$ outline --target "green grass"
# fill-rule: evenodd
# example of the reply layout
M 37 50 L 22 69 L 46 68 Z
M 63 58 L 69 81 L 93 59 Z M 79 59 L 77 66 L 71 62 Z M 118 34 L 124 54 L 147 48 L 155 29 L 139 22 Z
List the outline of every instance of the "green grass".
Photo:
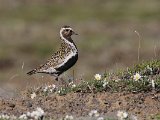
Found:
M 151 77 L 159 74 L 160 70 L 159 71 L 160 67 L 160 61 L 158 60 L 153 60 L 151 61 L 145 61 L 141 63 L 136 65 L 132 68 L 130 68 L 125 71 L 120 73 L 123 79 L 127 79 L 131 78 L 132 75 L 136 73 L 138 73 L 143 76 L 147 77 Z
M 106 72 L 101 79 L 102 80 L 95 80 L 95 79 L 83 81 L 75 87 L 73 89 L 71 85 L 71 87 L 61 88 L 60 91 L 60 95 L 63 95 L 68 93 L 69 92 L 95 92 L 93 93 L 106 91 L 115 92 L 138 92 L 148 92 L 153 90 L 153 89 L 158 92 L 160 91 L 160 77 L 159 75 L 160 61 L 156 60 L 153 61 L 143 62 L 143 63 L 135 65 L 135 67 L 133 68 L 131 68 L 126 71 L 120 72 L 122 73 L 117 75 L 116 73 L 110 74 L 108 75 Z M 142 76 L 141 79 L 140 79 L 136 81 L 132 77 L 136 74 L 134 73 L 138 73 Z M 152 88 L 151 80 L 154 80 L 155 84 L 155 88 L 156 89 Z M 104 88 L 104 83 L 106 83 L 106 85 Z
M 145 92 L 151 92 L 153 91 L 160 92 L 160 78 L 158 70 L 159 70 L 160 66 L 160 61 L 156 60 L 152 61 L 144 62 L 143 63 L 135 65 L 135 66 L 136 67 L 130 68 L 127 70 L 117 74 L 118 73 L 105 73 L 100 80 L 93 79 L 89 80 L 83 80 L 81 83 L 77 84 L 76 81 L 72 81 L 74 82 L 69 84 L 68 83 L 67 81 L 65 87 L 61 87 L 57 88 L 54 92 L 60 95 L 65 95 L 68 93 L 73 92 L 78 93 L 76 92 L 87 93 L 108 92 L 125 92 L 129 93 L 130 92 L 134 93 Z M 136 74 L 134 73 L 138 73 L 142 76 L 141 77 L 140 79 L 136 81 L 133 77 Z M 36 90 L 36 92 L 41 93 L 43 93 L 43 88 L 41 88 Z M 152 80 L 154 80 L 155 86 L 155 88 L 152 87 Z M 45 91 L 45 95 L 49 94 L 48 92 L 46 93 Z
M 151 116 L 150 119 L 156 120 L 160 120 L 160 114 L 156 114 L 158 115 Z

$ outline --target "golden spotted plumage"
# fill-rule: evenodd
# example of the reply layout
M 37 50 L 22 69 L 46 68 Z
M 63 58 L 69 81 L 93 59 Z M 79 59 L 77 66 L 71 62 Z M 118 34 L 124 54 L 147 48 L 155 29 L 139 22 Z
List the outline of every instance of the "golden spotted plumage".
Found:
M 39 66 L 36 70 L 38 72 L 45 72 L 42 70 L 45 70 L 50 67 L 55 67 L 56 69 L 56 66 L 63 62 L 63 60 L 66 58 L 64 57 L 69 55 L 67 54 L 70 54 L 72 51 L 72 47 L 71 46 L 67 44 L 63 41 L 61 44 L 61 46 L 59 50 L 53 54 L 51 58 L 47 60 L 48 61 L 44 64 Z
M 71 35 L 75 34 L 73 30 L 69 26 L 65 26 L 61 28 L 60 33 L 60 37 L 62 41 L 60 49 L 52 55 L 50 59 L 48 59 L 46 63 L 42 65 L 41 65 L 38 67 L 27 73 L 27 74 L 31 75 L 37 73 L 43 73 L 50 74 L 57 77 L 65 71 L 67 70 L 75 64 L 78 58 L 78 51 L 76 46 L 71 37 Z

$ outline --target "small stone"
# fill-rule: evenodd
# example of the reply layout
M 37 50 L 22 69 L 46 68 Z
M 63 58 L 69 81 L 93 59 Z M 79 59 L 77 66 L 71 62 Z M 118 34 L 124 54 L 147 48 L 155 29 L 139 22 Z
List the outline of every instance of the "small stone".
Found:
M 32 107 L 32 103 L 29 102 L 25 105 L 28 107 Z
M 14 106 L 16 105 L 12 103 L 8 103 L 8 106 L 12 108 L 16 107 Z
M 105 102 L 103 103 L 107 106 L 105 107 L 110 107 L 111 105 L 111 103 L 109 102 Z

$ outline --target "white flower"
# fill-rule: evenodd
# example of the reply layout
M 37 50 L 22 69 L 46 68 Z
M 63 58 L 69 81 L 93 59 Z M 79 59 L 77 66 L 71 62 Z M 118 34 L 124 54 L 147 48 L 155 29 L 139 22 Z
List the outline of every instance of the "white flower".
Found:
M 44 110 L 39 107 L 38 106 L 37 111 L 39 114 L 39 116 L 43 116 L 44 114 Z
M 113 81 L 118 82 L 121 81 L 119 80 L 121 79 L 117 79 Z
M 72 88 L 75 88 L 77 86 L 74 84 L 73 83 Z
M 10 118 L 7 114 L 3 115 L 5 114 L 1 115 L 1 118 L 4 119 L 8 120 Z
M 26 115 L 28 116 L 31 116 L 31 113 L 29 112 L 28 111 Z
M 154 80 L 151 80 L 152 88 L 154 89 L 155 88 L 155 84 Z
M 16 116 L 12 115 L 10 117 L 11 120 L 16 120 L 18 118 Z
M 37 119 L 38 119 L 39 115 L 38 111 L 34 111 L 32 112 L 30 117 Z
M 48 90 L 48 86 L 45 86 L 44 90 L 43 88 L 43 92 L 47 92 Z
M 49 89 L 49 90 L 52 94 L 53 90 L 53 89 Z
M 141 77 L 142 76 L 138 73 L 136 73 L 133 77 L 134 80 L 136 81 L 140 79 Z
M 102 117 L 98 117 L 97 120 L 104 120 L 104 118 Z
M 95 76 L 94 76 L 96 80 L 101 80 L 101 75 L 99 74 L 95 74 Z
M 52 84 L 52 88 L 55 89 L 56 87 L 56 85 L 54 84 Z
M 27 117 L 32 118 L 36 120 L 37 120 L 41 117 L 44 116 L 44 110 L 42 110 L 42 109 L 38 107 L 35 111 L 29 112 L 27 112 Z
M 103 83 L 103 87 L 105 88 L 108 83 L 108 81 L 104 80 Z
M 151 71 L 153 71 L 151 67 L 148 65 L 147 64 L 147 69 Z
M 56 85 L 52 84 L 52 85 L 45 86 L 43 90 L 43 92 L 52 92 L 56 89 Z
M 36 97 L 36 93 L 34 91 L 31 95 L 31 99 L 34 99 Z
M 93 116 L 98 117 L 99 117 L 99 113 L 97 113 Z
M 119 120 L 123 120 L 127 118 L 128 117 L 128 113 L 124 111 L 118 111 L 117 114 L 117 116 Z
M 130 116 L 131 120 L 138 120 L 137 116 L 133 115 Z
M 98 117 L 99 116 L 99 112 L 98 114 L 97 110 L 91 110 L 89 114 L 90 117 L 94 117 L 92 116 Z
M 5 119 L 9 119 L 10 117 L 11 116 L 5 115 Z
M 70 115 L 66 115 L 64 119 L 65 120 L 73 120 L 73 116 L 72 115 L 68 116 Z
M 19 116 L 19 120 L 20 119 L 26 120 L 27 119 L 27 115 L 25 114 L 23 114 Z
M 52 86 L 53 85 L 48 85 L 48 88 L 51 88 Z
M 32 118 L 36 116 L 38 114 L 37 111 L 33 111 L 30 113 L 30 117 L 32 117 Z
M 45 88 L 44 87 L 43 92 L 47 92 L 48 89 Z
M 57 93 L 61 93 L 60 89 L 59 91 L 58 89 Z
M 69 85 L 72 85 L 73 84 L 73 80 L 72 82 L 69 82 Z

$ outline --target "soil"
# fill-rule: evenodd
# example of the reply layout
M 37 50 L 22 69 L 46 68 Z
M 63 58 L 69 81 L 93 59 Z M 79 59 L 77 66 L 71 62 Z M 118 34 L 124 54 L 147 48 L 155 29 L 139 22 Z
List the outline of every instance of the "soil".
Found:
M 19 116 L 24 113 L 35 110 L 37 107 L 41 107 L 45 112 L 45 118 L 59 119 L 66 115 L 71 115 L 76 116 L 77 120 L 83 117 L 88 117 L 89 112 L 94 109 L 95 109 L 103 116 L 108 116 L 111 118 L 115 118 L 117 110 L 123 110 L 127 111 L 130 115 L 134 115 L 137 116 L 138 120 L 148 120 L 152 119 L 152 117 L 158 114 L 160 114 L 160 93 L 151 92 L 149 93 L 124 93 L 126 92 L 120 93 L 103 92 L 99 93 L 69 93 L 66 95 L 60 96 L 56 94 L 52 94 L 45 96 L 38 96 L 33 99 L 32 100 L 29 96 L 28 98 L 27 92 L 22 92 L 24 93 L 21 97 L 9 99 L 0 98 L 0 112 L 3 113 L 7 113 L 7 114 Z

